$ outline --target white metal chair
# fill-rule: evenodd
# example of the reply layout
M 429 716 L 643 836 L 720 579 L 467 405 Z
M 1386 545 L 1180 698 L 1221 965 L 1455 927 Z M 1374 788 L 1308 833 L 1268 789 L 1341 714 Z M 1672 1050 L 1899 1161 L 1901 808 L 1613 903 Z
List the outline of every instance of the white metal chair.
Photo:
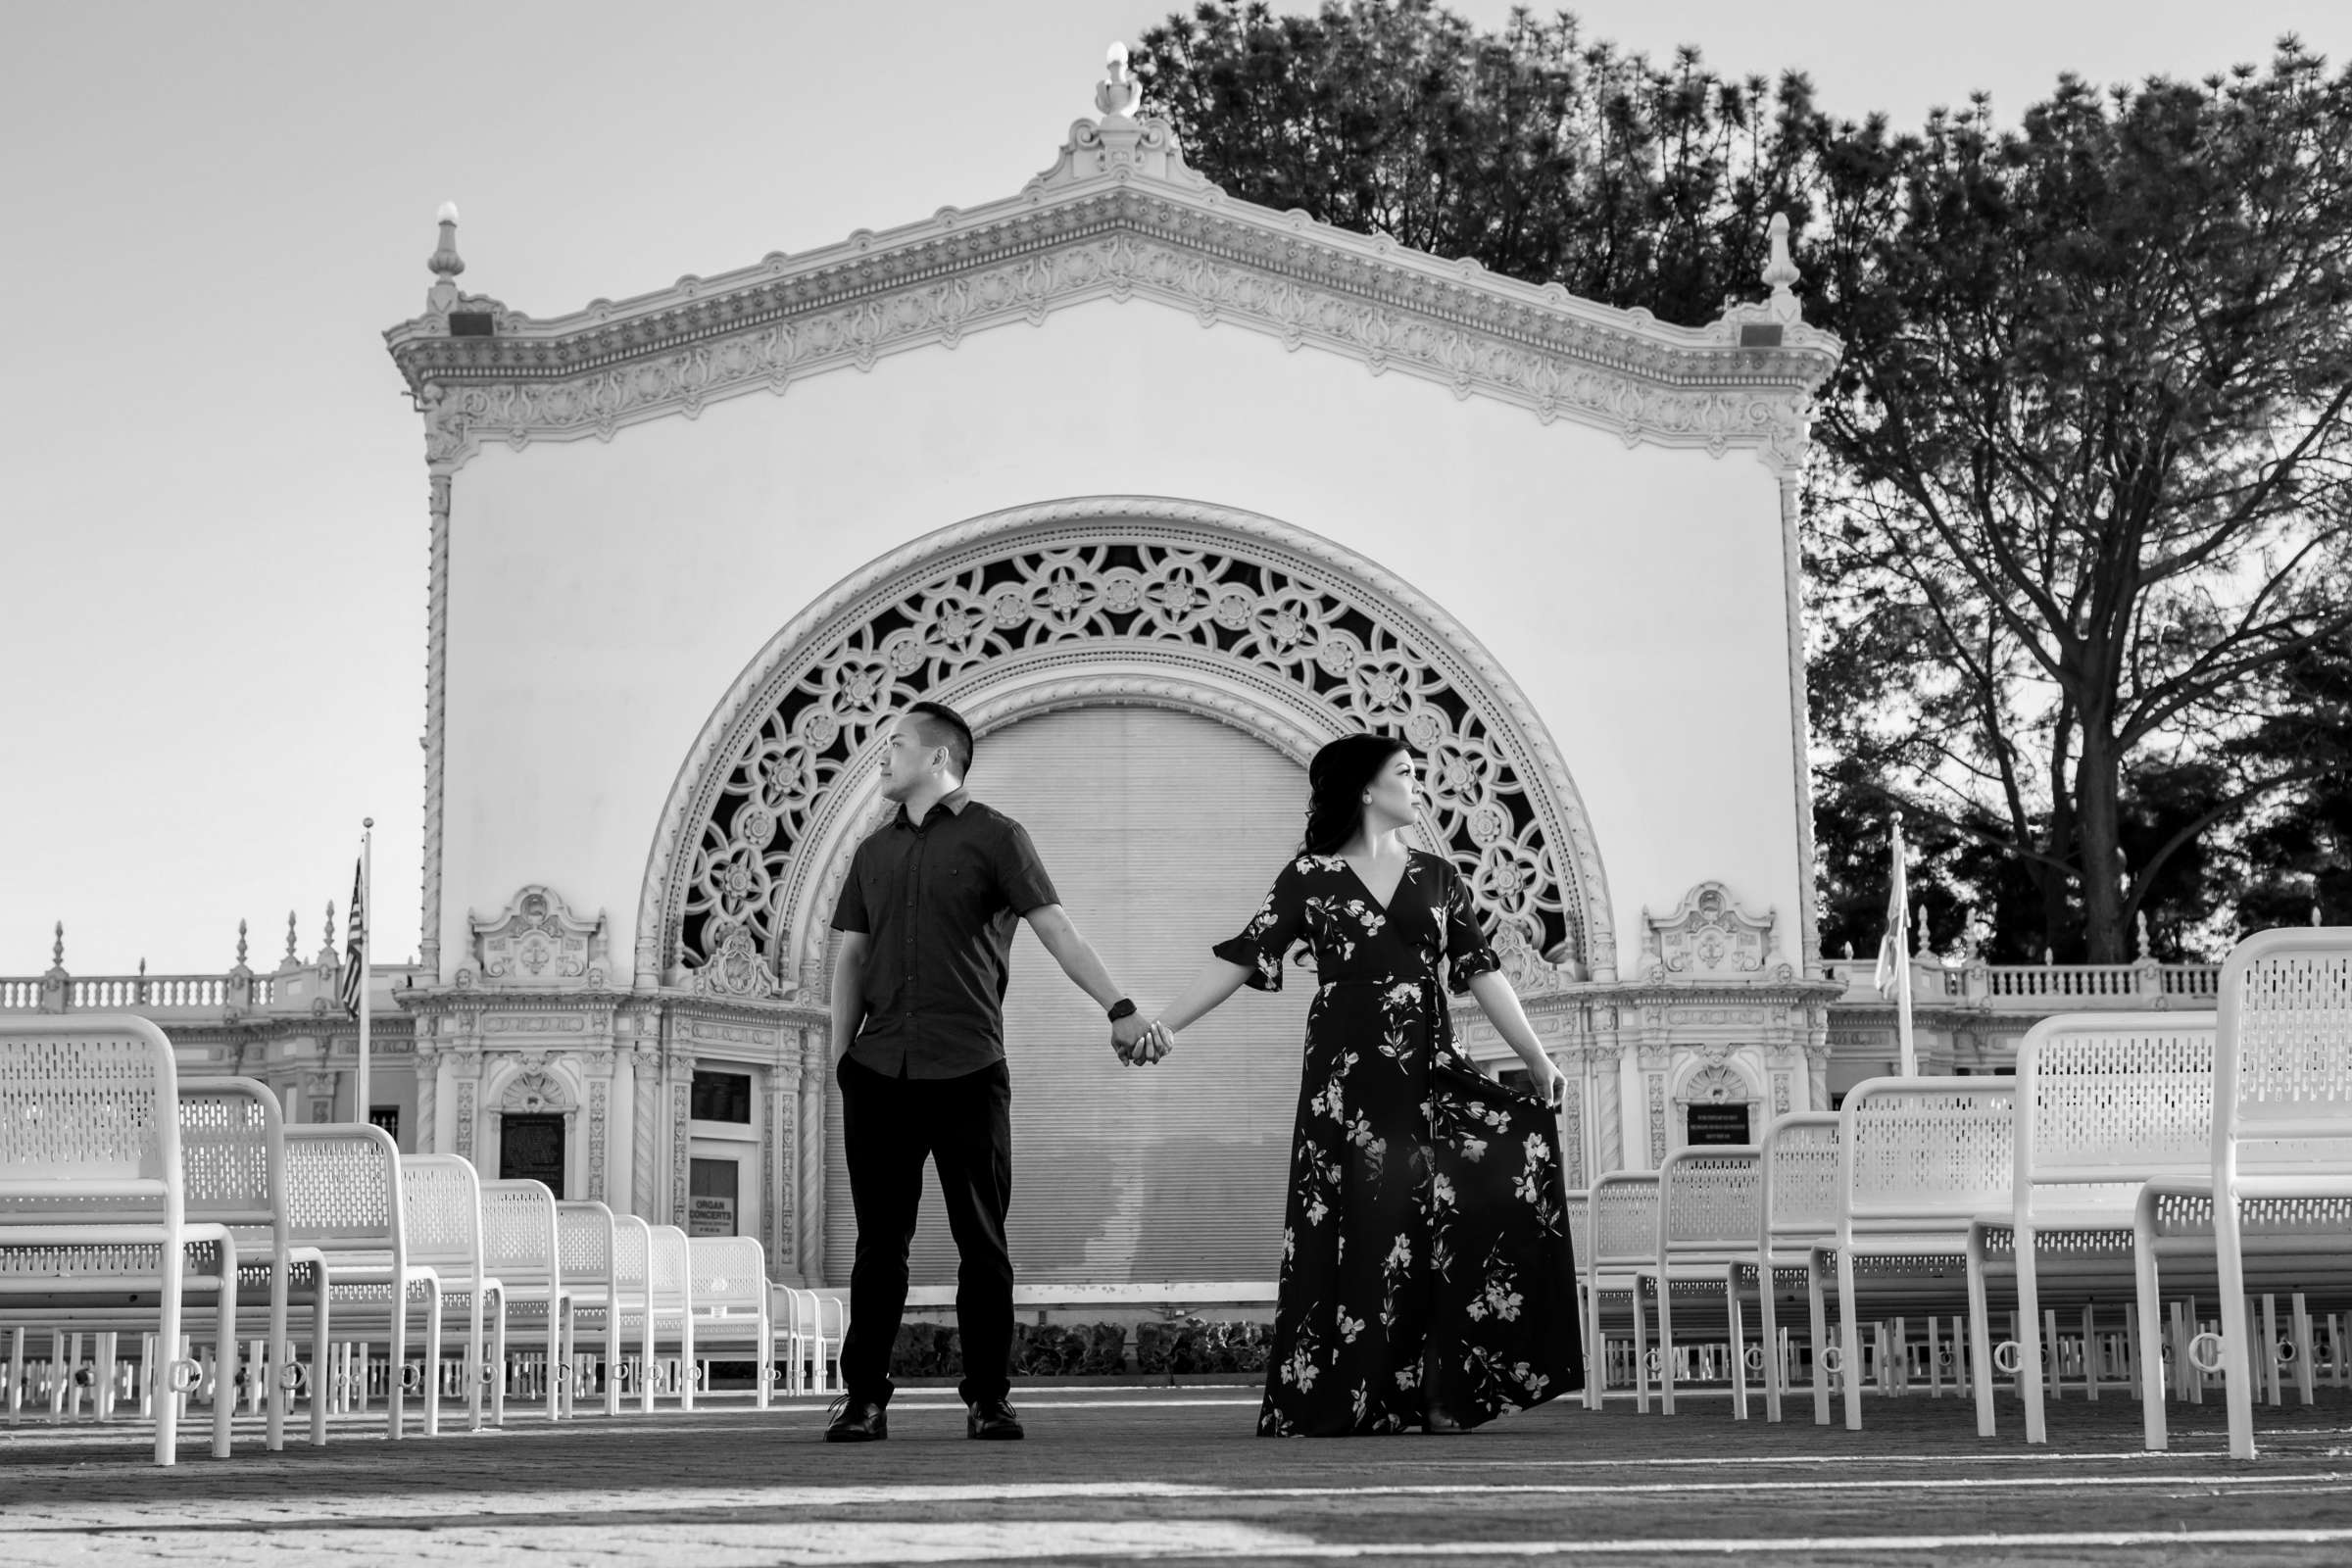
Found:
M 487 1298 L 503 1296 L 503 1282 L 487 1274 L 484 1264 L 482 1207 L 477 1174 L 469 1161 L 456 1154 L 416 1154 L 401 1158 L 402 1206 L 412 1267 L 431 1269 L 438 1284 L 438 1307 L 427 1330 L 426 1377 L 438 1389 L 439 1357 L 444 1345 L 440 1330 L 451 1328 L 445 1311 L 452 1302 L 462 1303 L 465 1317 L 461 1379 L 466 1390 L 470 1429 L 481 1430 L 488 1367 L 484 1354 L 485 1328 L 494 1321 Z M 438 1428 L 428 1424 L 428 1436 Z
M 1967 1265 L 1975 1224 L 1984 1213 L 2011 1206 L 2015 1088 L 2006 1080 L 1984 1077 L 1871 1079 L 1849 1091 L 1839 1112 L 1838 1209 L 1835 1235 L 1811 1248 L 1810 1292 L 1818 1313 L 1826 1255 L 1835 1252 L 1845 1426 L 1861 1429 L 1860 1288 L 1867 1273 L 1876 1294 L 1896 1297 L 1908 1307 L 1952 1311 L 1968 1308 L 1973 1272 Z M 1980 1316 L 1971 1326 L 1980 1364 L 1984 1363 L 1985 1325 Z
M 618 1337 L 624 1349 L 634 1345 L 634 1396 L 640 1412 L 650 1414 L 654 1409 L 658 1371 L 655 1359 L 655 1314 L 652 1296 L 653 1230 L 643 1218 L 630 1215 L 615 1215 L 613 1267 L 615 1298 L 612 1310 L 618 1319 Z M 620 1380 L 629 1359 L 612 1369 L 615 1383 Z
M 2134 1285 L 2134 1217 L 2141 1187 L 2152 1178 L 2198 1175 L 2210 1162 L 2215 1014 L 2162 1012 L 2087 1013 L 2054 1015 L 2034 1025 L 2020 1045 L 2017 1061 L 2013 1201 L 2008 1211 L 1985 1217 L 1971 1265 L 1981 1277 L 2005 1235 L 2014 1264 L 2020 1329 L 2017 1367 L 2028 1443 L 2046 1442 L 2044 1338 L 2053 1296 L 2090 1315 L 2098 1298 L 2130 1298 Z M 1990 1357 L 1977 1361 L 1974 1381 L 1980 1435 L 1995 1432 Z M 2134 1306 L 2124 1324 L 2130 1357 L 2158 1325 L 2145 1309 Z M 2097 1396 L 2096 1323 L 2086 1316 L 2084 1343 L 2087 1396 Z M 2161 1411 L 2165 1381 L 2160 1364 L 2154 1377 L 2140 1380 L 2141 1398 Z M 1972 1279 L 1972 1320 L 1990 1315 L 1985 1282 Z M 2057 1346 L 2047 1348 L 2054 1371 Z
M 571 1309 L 566 1313 L 563 1351 L 565 1365 L 575 1370 L 565 1381 L 564 1398 L 567 1414 L 576 1408 L 579 1386 L 585 1379 L 577 1339 L 581 1328 L 601 1329 L 604 1343 L 602 1359 L 604 1414 L 618 1415 L 622 1358 L 620 1295 L 616 1267 L 615 1219 L 608 1205 L 599 1200 L 569 1200 L 557 1203 L 558 1234 L 563 1283 Z
M 232 1351 L 236 1341 L 237 1268 L 234 1237 L 224 1223 L 188 1220 L 175 1064 L 172 1044 L 151 1021 L 127 1014 L 0 1020 L 0 1301 L 19 1325 L 14 1362 L 24 1360 L 23 1317 L 28 1308 L 58 1322 L 90 1307 L 111 1317 L 123 1296 L 152 1301 L 155 1349 L 143 1371 L 153 1387 L 156 1464 L 175 1463 L 179 1394 L 192 1391 L 203 1371 L 181 1355 L 182 1308 L 193 1283 L 186 1251 L 204 1247 L 212 1259 L 220 1344 Z M 228 1456 L 233 1399 L 215 1391 L 214 1453 Z
M 1636 1386 L 1637 1410 L 1647 1412 L 1649 1399 L 1648 1349 L 1643 1290 L 1654 1269 L 1658 1212 L 1658 1180 L 1656 1171 L 1615 1171 L 1600 1176 L 1589 1191 L 1587 1213 L 1592 1241 L 1584 1259 L 1587 1352 L 1586 1403 L 1589 1409 L 1601 1409 L 1608 1381 L 1606 1306 L 1620 1295 L 1629 1302 L 1633 1380 Z
M 412 1296 L 421 1296 L 426 1316 L 424 1343 L 438 1347 L 442 1314 L 441 1284 L 434 1269 L 411 1259 L 402 1189 L 402 1157 L 389 1134 L 374 1126 L 358 1124 L 301 1124 L 286 1129 L 289 1236 L 297 1256 L 307 1249 L 318 1257 L 324 1278 L 323 1303 L 318 1308 L 317 1338 L 322 1346 L 360 1346 L 349 1370 L 333 1366 L 317 1375 L 333 1404 L 365 1408 L 368 1396 L 367 1343 L 379 1340 L 387 1348 L 386 1436 L 404 1437 Z M 417 1389 L 425 1400 L 423 1431 L 438 1433 L 438 1384 L 428 1368 Z
M 1676 1360 L 1673 1296 L 1675 1286 L 1722 1287 L 1724 1325 L 1733 1390 L 1733 1418 L 1746 1420 L 1748 1400 L 1746 1348 L 1740 1274 L 1743 1257 L 1752 1252 L 1760 1215 L 1760 1150 L 1753 1146 L 1695 1146 L 1672 1152 L 1659 1166 L 1654 1276 L 1658 1288 L 1661 1410 L 1676 1413 Z
M 2157 1296 L 2159 1255 L 2210 1252 L 2221 1307 L 2220 1359 L 2233 1458 L 2255 1457 L 2252 1414 L 2254 1370 L 2248 1286 L 2352 1298 L 2352 927 L 2314 927 L 2263 931 L 2237 944 L 2223 967 L 2218 1002 L 2210 1169 L 2203 1178 L 2161 1178 L 2143 1187 L 2136 1220 L 2140 1311 L 2145 1316 Z M 2148 1447 L 2162 1447 L 2161 1404 L 2149 1400 Z M 2310 1357 L 2304 1354 L 2297 1375 L 2306 1398 L 2310 1397 Z M 2278 1362 L 2265 1330 L 2266 1369 L 2275 1386 Z M 2154 1346 L 2143 1336 L 2143 1383 Z M 2193 1341 L 2179 1348 L 2183 1359 L 2196 1348 Z M 2307 1328 L 2295 1337 L 2308 1347 Z
M 489 1365 L 494 1371 L 491 1420 L 503 1423 L 506 1393 L 516 1372 L 509 1363 L 508 1327 L 518 1319 L 540 1329 L 544 1339 L 544 1410 L 550 1421 L 562 1418 L 564 1401 L 564 1386 L 570 1375 L 564 1348 L 569 1337 L 570 1295 L 563 1280 L 557 1202 L 551 1191 L 537 1180 L 493 1180 L 480 1184 L 484 1272 L 498 1280 L 498 1302 Z
M 1811 1303 L 1810 1336 L 1816 1424 L 1830 1423 L 1827 1319 L 1819 1293 L 1811 1290 L 1813 1249 L 1835 1234 L 1840 1118 L 1834 1112 L 1795 1112 L 1776 1118 L 1767 1128 L 1759 1158 L 1758 1231 L 1750 1261 L 1758 1279 L 1760 1328 L 1766 1352 L 1765 1381 L 1766 1420 L 1779 1423 L 1789 1370 L 1778 1319 L 1778 1287 L 1785 1278 L 1806 1284 Z
M 651 1226 L 648 1278 L 646 1407 L 651 1410 L 655 1360 L 663 1348 L 675 1347 L 676 1393 L 681 1411 L 695 1408 L 696 1348 L 693 1291 L 694 1276 L 685 1232 L 677 1226 Z
M 686 1368 L 690 1382 L 698 1371 L 707 1384 L 710 1364 L 722 1349 L 739 1346 L 755 1366 L 755 1407 L 769 1408 L 774 1380 L 773 1336 L 763 1248 L 755 1237 L 697 1237 L 686 1240 L 691 1279 L 690 1309 L 694 1365 Z

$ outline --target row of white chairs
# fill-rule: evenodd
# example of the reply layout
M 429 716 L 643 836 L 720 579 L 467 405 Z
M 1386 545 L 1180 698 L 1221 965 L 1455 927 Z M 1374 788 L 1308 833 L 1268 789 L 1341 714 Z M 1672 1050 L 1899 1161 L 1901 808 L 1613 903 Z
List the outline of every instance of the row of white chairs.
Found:
M 404 1154 L 380 1128 L 352 1124 L 283 1126 L 274 1094 L 250 1078 L 178 1082 L 171 1044 L 151 1021 L 125 1014 L 0 1021 L 0 1332 L 11 1422 L 29 1392 L 46 1393 L 53 1417 L 77 1413 L 85 1391 L 103 1421 L 125 1399 L 154 1420 L 157 1463 L 174 1462 L 177 1424 L 190 1400 L 211 1400 L 214 1454 L 227 1457 L 237 1405 L 263 1410 L 267 1446 L 278 1448 L 295 1396 L 307 1396 L 312 1443 L 325 1442 L 329 1411 L 364 1408 L 381 1392 L 388 1437 L 405 1435 L 409 1397 L 421 1398 L 421 1432 L 438 1433 L 444 1392 L 463 1394 L 470 1427 L 503 1420 L 510 1384 L 534 1396 L 550 1420 L 572 1414 L 600 1369 L 604 1411 L 652 1410 L 661 1392 L 690 1410 L 714 1358 L 753 1362 L 758 1405 L 768 1404 L 780 1349 L 789 1391 L 824 1386 L 839 1349 L 840 1313 L 808 1293 L 770 1290 L 761 1246 L 752 1238 L 694 1238 L 589 1201 L 560 1201 L 538 1181 L 485 1181 L 459 1155 Z M 119 1351 L 138 1346 L 135 1374 Z M 291 1332 L 307 1326 L 307 1360 Z
M 2314 1399 L 2323 1336 L 2337 1384 L 2352 1370 L 2352 927 L 2265 931 L 2240 943 L 2224 966 L 2216 1013 L 2080 1013 L 2041 1020 L 2021 1044 L 2015 1077 L 1880 1078 L 1849 1090 L 1838 1111 L 1779 1116 L 1755 1146 L 1684 1149 L 1652 1170 L 1610 1172 L 1570 1201 L 1588 1333 L 1588 1403 L 1598 1407 L 1613 1364 L 1624 1368 L 1644 1410 L 1654 1368 L 1662 1410 L 1674 1411 L 1679 1340 L 1722 1343 L 1737 1419 L 1746 1417 L 1752 1373 L 1775 1421 L 1798 1361 L 1777 1311 L 1781 1291 L 1804 1288 L 1815 1420 L 1829 1423 L 1835 1379 L 1848 1428 L 1861 1428 L 1863 1386 L 1903 1387 L 1925 1327 L 1928 1377 L 1938 1394 L 1946 1367 L 1972 1390 L 1981 1434 L 1993 1434 L 1995 1376 L 2015 1379 L 2029 1442 L 2044 1443 L 2051 1375 L 2074 1363 L 2088 1398 L 2117 1380 L 2141 1397 L 2144 1446 L 2166 1446 L 2166 1397 L 2199 1399 L 2216 1379 L 2227 1403 L 2232 1454 L 2252 1458 L 2257 1345 L 2268 1397 L 2278 1403 L 2286 1370 L 2305 1403 Z M 2009 1308 L 2012 1334 L 1993 1343 L 1995 1305 Z M 1609 1326 L 1624 1322 L 1631 1355 L 1615 1355 Z M 1759 1307 L 1755 1344 L 1745 1325 L 1746 1298 Z M 1651 1353 L 1646 1311 L 1655 1302 L 1658 1351 Z M 2082 1330 L 2059 1344 L 2060 1311 Z M 1866 1356 L 1862 1326 L 1878 1315 Z

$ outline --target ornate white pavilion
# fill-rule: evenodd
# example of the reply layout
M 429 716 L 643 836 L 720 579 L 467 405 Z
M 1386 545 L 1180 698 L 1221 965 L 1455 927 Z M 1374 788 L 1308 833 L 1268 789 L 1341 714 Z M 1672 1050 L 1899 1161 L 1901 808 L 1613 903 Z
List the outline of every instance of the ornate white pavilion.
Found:
M 779 1280 L 841 1283 L 853 1240 L 827 1035 L 828 919 L 852 845 L 879 819 L 875 760 L 890 718 L 920 696 L 956 705 L 980 732 L 971 790 L 1028 824 L 1075 920 L 1148 1007 L 1244 921 L 1298 836 L 1307 756 L 1353 727 L 1402 734 L 1425 758 L 1425 842 L 1461 865 L 1537 1026 L 1581 1088 L 1566 1115 L 1572 1181 L 1828 1102 L 1830 978 L 1815 940 L 1794 513 L 1810 402 L 1839 348 L 1803 319 L 1779 233 L 1762 299 L 1687 329 L 1234 200 L 1196 173 L 1116 63 L 1051 167 L 1004 200 L 543 319 L 461 288 L 455 214 L 446 211 L 425 310 L 386 334 L 424 425 L 431 548 L 422 952 L 396 986 L 372 1079 L 405 1148 L 444 1150 L 656 1219 L 760 1236 Z M 1011 1235 L 1029 1280 L 1270 1279 L 1308 985 L 1235 1000 L 1150 1073 L 1120 1070 L 1098 1012 L 1023 932 L 1006 1008 L 1019 1179 Z M 322 1027 L 300 1072 L 320 1115 L 335 1113 L 349 1032 Z M 917 1235 L 916 1282 L 949 1279 L 953 1254 L 936 1209 Z M 1510 1060 L 1472 1009 L 1462 1030 L 1482 1059 Z M 311 985 L 290 942 L 284 984 Z

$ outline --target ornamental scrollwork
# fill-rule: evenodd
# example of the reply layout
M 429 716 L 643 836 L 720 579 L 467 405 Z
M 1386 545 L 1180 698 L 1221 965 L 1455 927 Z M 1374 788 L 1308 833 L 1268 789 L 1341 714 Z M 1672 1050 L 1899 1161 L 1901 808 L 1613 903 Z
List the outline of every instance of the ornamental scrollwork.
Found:
M 1585 869 L 1558 843 L 1571 833 L 1560 802 L 1527 753 L 1527 722 L 1394 603 L 1343 572 L 1267 540 L 1102 519 L 952 554 L 861 600 L 779 663 L 710 757 L 682 824 L 691 842 L 665 891 L 662 968 L 685 967 L 706 990 L 713 967 L 757 985 L 779 969 L 795 854 L 812 839 L 830 791 L 867 762 L 887 724 L 911 702 L 1008 662 L 1038 659 L 1060 647 L 1109 660 L 1123 649 L 1174 650 L 1281 687 L 1294 702 L 1327 717 L 1329 734 L 1360 729 L 1402 736 L 1424 758 L 1425 834 L 1461 868 L 1492 938 L 1517 969 L 1582 964 L 1593 938 Z

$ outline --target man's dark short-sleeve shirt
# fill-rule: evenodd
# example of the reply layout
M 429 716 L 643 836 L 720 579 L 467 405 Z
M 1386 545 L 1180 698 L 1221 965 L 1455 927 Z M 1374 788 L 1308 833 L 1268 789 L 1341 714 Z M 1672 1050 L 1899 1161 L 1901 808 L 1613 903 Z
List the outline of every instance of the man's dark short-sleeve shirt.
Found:
M 1013 931 L 1022 914 L 1060 902 L 1027 833 L 1018 822 L 958 791 L 943 800 L 916 826 L 903 806 L 894 820 L 858 845 L 831 925 L 870 938 L 861 988 L 866 1017 L 847 1055 L 860 1065 L 889 1077 L 952 1078 L 986 1069 L 1004 1056 L 1002 1013 Z

